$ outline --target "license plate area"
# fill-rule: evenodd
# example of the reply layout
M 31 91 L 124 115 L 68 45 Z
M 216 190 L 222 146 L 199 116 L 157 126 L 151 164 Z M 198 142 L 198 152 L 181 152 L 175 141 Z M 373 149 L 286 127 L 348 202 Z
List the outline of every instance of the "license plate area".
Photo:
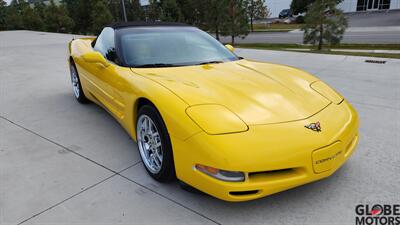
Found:
M 312 153 L 313 167 L 315 173 L 320 173 L 328 171 L 334 168 L 343 161 L 345 152 L 340 141 L 338 141 L 330 145 L 316 150 Z

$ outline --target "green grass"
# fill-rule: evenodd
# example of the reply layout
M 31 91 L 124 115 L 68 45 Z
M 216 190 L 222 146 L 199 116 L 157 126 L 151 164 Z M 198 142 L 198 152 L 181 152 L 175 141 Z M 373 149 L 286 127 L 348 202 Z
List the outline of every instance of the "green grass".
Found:
M 356 52 L 348 52 L 323 50 L 311 50 L 313 51 L 308 51 L 307 52 L 312 53 L 322 54 L 339 55 L 359 56 L 370 57 L 385 58 L 389 58 L 400 59 L 400 54 L 384 53 L 374 53 Z M 300 51 L 301 52 L 305 52 L 307 51 Z M 298 50 L 297 52 L 299 52 Z
M 300 29 L 301 24 L 282 24 L 278 23 L 276 24 L 253 24 L 254 32 L 288 32 L 292 30 L 299 29 Z
M 369 50 L 400 50 L 400 44 L 340 44 L 340 45 L 330 47 L 333 49 L 352 49 Z
M 248 44 L 236 44 L 235 47 L 245 48 L 264 49 L 271 49 L 275 50 L 289 48 L 300 48 L 309 49 L 310 47 L 305 45 L 291 44 L 277 44 L 259 43 L 250 43 Z
M 251 32 L 289 32 L 293 30 L 291 29 L 253 29 L 255 30 Z
M 317 50 L 311 46 L 307 45 L 289 44 L 275 44 L 254 43 L 250 44 L 238 44 L 234 47 L 245 48 L 257 49 L 272 50 L 277 50 L 299 52 L 313 53 L 324 54 L 341 55 L 360 56 L 371 57 L 400 59 L 400 54 L 384 53 L 370 53 L 362 52 L 330 51 L 327 49 L 321 50 Z M 336 49 L 348 49 L 371 50 L 400 50 L 400 44 L 343 44 L 339 45 L 330 47 Z M 295 49 L 297 50 L 290 50 Z

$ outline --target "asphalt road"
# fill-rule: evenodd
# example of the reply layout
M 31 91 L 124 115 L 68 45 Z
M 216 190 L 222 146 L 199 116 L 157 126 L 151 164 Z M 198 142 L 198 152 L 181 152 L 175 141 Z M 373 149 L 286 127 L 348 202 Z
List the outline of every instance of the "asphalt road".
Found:
M 400 10 L 392 10 L 390 11 L 377 11 L 365 12 L 347 13 L 346 16 L 348 20 L 349 27 L 344 36 L 342 43 L 348 43 L 381 44 L 400 44 Z M 250 34 L 244 39 L 237 39 L 236 43 L 294 43 L 301 44 L 303 41 L 303 34 L 300 32 L 291 32 L 287 33 L 283 32 L 259 32 Z M 230 37 L 225 37 L 221 40 L 226 43 L 230 42 Z
M 390 59 L 384 64 L 365 63 L 366 58 L 286 52 L 237 49 L 239 55 L 253 59 L 291 65 L 311 72 L 337 89 L 353 104 L 359 113 L 361 122 L 359 146 L 348 162 L 330 178 L 257 200 L 243 203 L 227 203 L 206 195 L 189 193 L 180 189 L 176 183 L 160 184 L 151 179 L 144 170 L 135 144 L 115 120 L 106 112 L 95 104 L 82 105 L 74 101 L 66 61 L 66 47 L 71 35 L 22 31 L 0 32 L 0 225 L 23 224 L 83 224 L 87 225 L 110 224 L 267 224 L 303 225 L 338 224 L 355 224 L 355 205 L 360 204 L 391 204 L 400 202 L 400 88 L 400 60 Z
M 347 17 L 349 27 L 371 27 L 394 26 L 400 26 L 400 8 L 395 10 L 391 10 L 387 11 L 388 10 L 370 11 L 363 11 L 349 13 L 345 13 L 346 19 Z M 255 23 L 262 23 L 273 22 L 279 18 L 269 18 L 264 20 L 256 20 Z
M 358 29 L 350 28 L 350 30 L 345 33 L 342 43 L 365 44 L 400 44 L 400 26 L 398 27 L 386 27 L 362 28 Z M 236 38 L 236 43 L 282 43 L 303 44 L 303 32 L 255 32 L 250 34 L 244 39 Z M 230 37 L 223 37 L 221 40 L 222 42 L 227 43 L 231 41 Z

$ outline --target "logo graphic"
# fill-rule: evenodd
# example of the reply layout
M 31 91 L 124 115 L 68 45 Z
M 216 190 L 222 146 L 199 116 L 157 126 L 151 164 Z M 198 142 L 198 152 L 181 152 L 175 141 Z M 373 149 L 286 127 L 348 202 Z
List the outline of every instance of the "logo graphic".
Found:
M 400 225 L 400 204 L 358 204 L 355 208 L 356 217 L 355 218 L 355 224 L 358 225 Z
M 381 215 L 383 211 L 382 206 L 378 205 L 374 205 L 371 210 L 370 214 L 373 216 L 377 216 Z
M 306 125 L 305 128 L 310 129 L 317 132 L 321 132 L 322 131 L 321 128 L 319 120 L 318 122 L 309 124 L 310 125 Z

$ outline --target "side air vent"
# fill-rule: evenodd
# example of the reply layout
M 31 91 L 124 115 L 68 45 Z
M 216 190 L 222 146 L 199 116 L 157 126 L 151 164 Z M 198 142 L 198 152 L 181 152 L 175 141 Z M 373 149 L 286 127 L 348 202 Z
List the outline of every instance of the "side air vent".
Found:
M 251 172 L 249 173 L 249 177 L 251 177 L 259 175 L 263 176 L 264 175 L 272 175 L 287 174 L 295 171 L 294 170 L 293 168 L 288 168 L 286 169 L 275 170 L 269 171 L 255 172 Z
M 242 196 L 256 194 L 260 191 L 258 190 L 250 190 L 248 191 L 235 191 L 229 192 L 230 195 L 237 196 Z

